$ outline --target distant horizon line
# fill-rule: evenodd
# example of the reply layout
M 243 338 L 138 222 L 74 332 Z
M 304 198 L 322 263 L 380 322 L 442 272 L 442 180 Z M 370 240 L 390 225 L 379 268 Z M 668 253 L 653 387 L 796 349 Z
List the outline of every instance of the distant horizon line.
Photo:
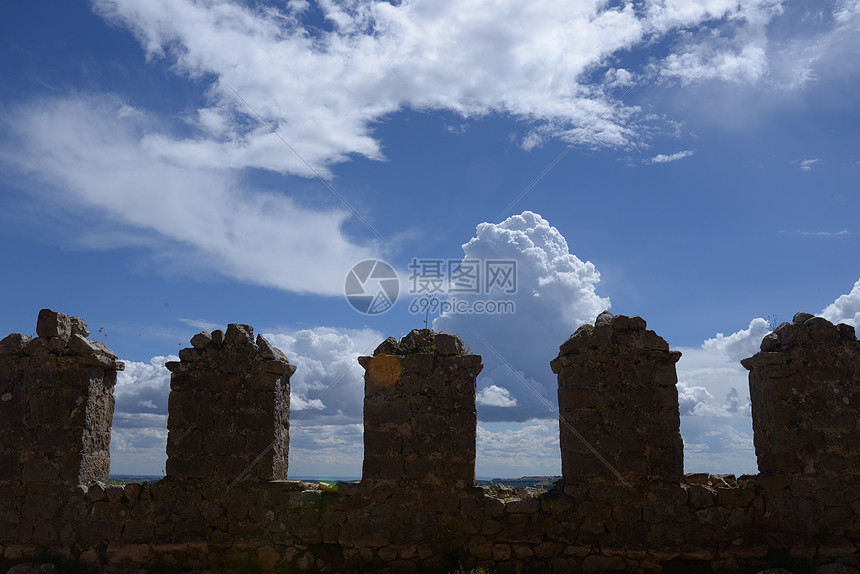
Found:
M 316 481 L 325 480 L 348 482 L 360 481 L 362 477 L 348 476 L 314 475 L 301 475 L 297 476 L 288 476 L 288 480 Z M 489 477 L 484 477 L 478 476 L 475 480 L 482 481 L 515 480 L 519 480 L 531 478 L 551 478 L 558 479 L 562 478 L 561 476 L 549 475 L 527 475 L 519 477 L 499 477 L 495 476 Z M 154 475 L 127 473 L 111 473 L 108 480 L 118 479 L 137 478 L 149 480 L 152 479 L 161 479 L 166 477 L 166 475 Z

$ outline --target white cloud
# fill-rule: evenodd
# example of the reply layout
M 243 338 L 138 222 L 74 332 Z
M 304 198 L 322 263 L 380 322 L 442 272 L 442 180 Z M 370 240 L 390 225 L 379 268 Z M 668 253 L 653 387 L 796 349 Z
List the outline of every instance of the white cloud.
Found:
M 152 420 L 147 418 L 154 414 L 166 418 L 167 412 L 167 398 L 169 391 L 170 374 L 164 364 L 169 361 L 178 361 L 178 356 L 158 356 L 153 358 L 147 363 L 132 361 L 125 361 L 125 370 L 118 372 L 115 389 L 116 409 L 119 417 L 114 426 L 138 426 L 136 415 L 143 415 L 147 425 Z
M 195 328 L 211 331 L 221 328 L 220 324 L 210 322 L 203 319 L 197 319 L 179 318 L 178 321 Z
M 816 232 L 801 230 L 796 230 L 795 233 L 801 236 L 816 237 L 837 237 L 847 235 L 849 234 L 848 230 L 843 229 L 837 232 L 821 231 L 814 231 Z
M 104 214 L 106 223 L 76 239 L 82 246 L 95 247 L 111 224 L 127 227 L 110 236 L 127 244 L 147 243 L 179 269 L 208 269 L 241 280 L 293 291 L 339 295 L 343 276 L 353 262 L 378 255 L 378 247 L 348 238 L 340 228 L 351 216 L 347 209 L 311 209 L 284 195 L 248 188 L 243 179 L 250 167 L 311 177 L 310 168 L 258 119 L 257 112 L 316 169 L 329 176 L 331 166 L 358 156 L 378 160 L 385 156 L 375 127 L 399 110 L 446 110 L 465 118 L 498 113 L 520 120 L 529 130 L 515 138 L 528 150 L 554 137 L 587 145 L 633 146 L 649 136 L 643 122 L 664 121 L 659 114 L 643 118 L 635 106 L 607 106 L 622 88 L 664 77 L 687 84 L 714 79 L 753 84 L 772 73 L 772 58 L 788 49 L 784 38 L 772 43 L 768 26 L 786 10 L 775 0 L 652 1 L 641 7 L 590 0 L 582 2 L 500 0 L 493 2 L 420 1 L 396 4 L 366 0 L 319 3 L 325 24 L 309 26 L 303 19 L 309 4 L 303 0 L 279 4 L 170 0 L 93 0 L 94 9 L 108 21 L 132 30 L 150 59 L 166 62 L 176 74 L 205 89 L 199 109 L 168 110 L 163 116 L 183 119 L 155 121 L 151 110 L 139 110 L 109 96 L 68 97 L 7 108 L 0 160 L 29 174 L 26 188 L 49 187 L 53 202 Z M 841 1 L 832 12 L 833 22 L 791 48 L 817 47 L 809 65 L 838 72 L 857 59 L 845 57 L 860 21 L 854 1 Z M 666 53 L 641 70 L 618 67 L 618 57 L 634 48 L 654 48 Z M 676 154 L 654 157 L 656 162 L 680 159 Z M 289 266 L 272 258 L 289 253 Z M 605 112 L 592 129 L 582 131 Z
M 829 11 L 823 6 L 816 11 L 810 11 L 806 6 L 786 4 L 786 11 L 793 9 L 804 14 L 800 18 L 802 25 L 794 28 L 791 37 L 785 39 L 771 54 L 772 69 L 771 76 L 779 86 L 789 89 L 800 89 L 816 83 L 826 82 L 834 76 L 841 76 L 857 71 L 856 57 L 857 35 L 860 30 L 860 13 L 856 0 L 836 0 Z
M 170 372 L 164 366 L 166 362 L 179 360 L 176 356 L 156 356 L 148 362 L 125 361 L 125 370 L 118 372 L 114 394 L 116 401 L 111 437 L 111 473 L 160 476 L 165 468 L 167 433 L 167 406 L 169 391 Z
M 764 318 L 756 318 L 751 321 L 749 327 L 726 336 L 720 333 L 704 342 L 700 348 L 681 348 L 683 355 L 677 366 L 679 382 L 678 387 L 682 434 L 685 444 L 685 471 L 690 472 L 756 472 L 755 452 L 752 443 L 752 432 L 748 377 L 748 373 L 738 362 L 759 352 L 762 339 L 770 332 L 770 325 Z M 856 326 L 860 320 L 860 279 L 849 293 L 839 297 L 818 314 L 834 323 L 846 323 Z
M 518 404 L 516 398 L 513 398 L 508 390 L 502 387 L 495 385 L 491 385 L 477 392 L 476 399 L 476 404 L 482 406 L 510 407 L 514 407 Z
M 209 131 L 207 136 L 184 139 L 151 136 L 150 143 L 163 152 L 200 166 L 247 165 L 307 174 L 307 168 L 284 152 L 282 145 L 233 92 L 232 87 L 286 138 L 310 164 L 319 167 L 359 154 L 369 158 L 382 158 L 381 148 L 370 127 L 377 120 L 402 108 L 450 110 L 464 116 L 500 112 L 548 122 L 554 135 L 569 139 L 571 130 L 588 124 L 604 110 L 607 98 L 600 89 L 581 83 L 581 77 L 617 50 L 628 48 L 643 38 L 643 23 L 630 5 L 612 8 L 597 0 L 573 3 L 544 0 L 536 2 L 417 2 L 397 4 L 376 1 L 319 3 L 327 26 L 311 28 L 304 25 L 300 13 L 305 6 L 288 5 L 285 10 L 226 2 L 217 3 L 168 0 L 97 0 L 94 9 L 108 20 L 133 30 L 150 58 L 166 59 L 177 73 L 198 79 L 212 77 L 209 105 L 199 111 L 199 126 Z M 631 134 L 619 124 L 631 112 L 619 105 L 583 141 L 614 145 L 628 141 Z
M 722 333 L 718 333 L 714 338 L 708 339 L 702 344 L 702 349 L 725 357 L 732 362 L 738 362 L 758 352 L 761 341 L 771 330 L 770 323 L 764 318 L 755 318 L 750 323 L 748 328 L 726 336 Z
M 740 46 L 723 45 L 727 43 L 710 38 L 688 47 L 686 53 L 669 55 L 661 64 L 660 74 L 667 78 L 676 78 L 685 84 L 714 80 L 742 83 L 755 83 L 767 72 L 767 59 L 763 36 L 762 37 L 757 40 Z
M 860 278 L 853 286 L 852 290 L 847 294 L 840 295 L 834 302 L 821 311 L 819 315 L 825 318 L 835 324 L 842 323 L 848 324 L 856 327 L 860 326 Z
M 695 152 L 692 150 L 685 150 L 669 155 L 660 154 L 650 159 L 651 163 L 667 163 L 672 162 L 692 156 Z
M 317 328 L 264 334 L 267 340 L 282 351 L 297 368 L 291 379 L 291 409 L 296 413 L 291 416 L 294 420 L 299 413 L 303 418 L 312 419 L 318 424 L 326 424 L 322 421 L 346 423 L 361 423 L 364 396 L 363 369 L 356 361 L 359 355 L 369 355 L 384 338 L 382 334 L 370 329 L 357 330 L 326 327 Z M 325 393 L 321 400 L 315 400 Z M 302 412 L 308 409 L 313 412 Z
M 477 430 L 477 442 L 476 475 L 482 477 L 510 478 L 530 475 L 547 476 L 557 476 L 561 474 L 561 466 L 558 423 L 557 419 L 530 420 L 518 425 L 495 423 L 479 423 Z
M 558 346 L 582 323 L 592 321 L 597 314 L 610 306 L 608 298 L 599 297 L 594 290 L 601 277 L 592 263 L 582 261 L 570 252 L 565 238 L 540 215 L 527 211 L 496 224 L 483 223 L 478 226 L 476 236 L 463 246 L 466 259 L 484 260 L 517 260 L 517 292 L 512 294 L 494 292 L 479 299 L 510 300 L 516 304 L 516 316 L 500 314 L 460 314 L 446 313 L 434 320 L 433 325 L 437 331 L 458 333 L 474 352 L 482 354 L 485 366 L 478 384 L 508 389 L 517 399 L 517 406 L 513 408 L 482 404 L 479 413 L 481 420 L 523 421 L 548 415 L 545 401 L 557 408 L 557 381 L 548 364 L 557 354 Z M 517 370 L 516 375 L 482 344 L 476 332 Z M 463 300 L 471 297 L 457 295 Z
M 734 416 L 750 416 L 748 392 L 745 401 L 741 399 L 741 393 L 733 386 L 721 401 L 715 398 L 706 387 L 691 385 L 685 382 L 679 382 L 677 386 L 679 397 L 679 408 L 681 415 L 729 417 Z
M 856 71 L 856 53 L 857 33 L 860 29 L 860 19 L 855 0 L 839 1 L 812 11 L 807 6 L 775 0 L 728 2 L 720 0 L 705 3 L 680 1 L 674 2 L 654 2 L 649 9 L 654 29 L 661 33 L 676 27 L 677 39 L 666 56 L 651 66 L 651 71 L 659 78 L 679 81 L 684 85 L 710 81 L 719 81 L 742 85 L 757 85 L 771 95 L 776 91 L 795 90 Z
M 633 85 L 635 81 L 634 75 L 629 70 L 621 68 L 621 69 L 611 68 L 604 74 L 604 84 L 611 88 L 622 88 Z
M 768 71 L 768 47 L 767 28 L 772 19 L 783 12 L 780 0 L 755 0 L 740 2 L 717 0 L 702 3 L 679 0 L 651 3 L 648 8 L 649 20 L 654 31 L 658 33 L 677 30 L 677 39 L 669 54 L 652 67 L 659 77 L 678 80 L 683 84 L 696 83 L 713 80 L 735 83 L 757 83 Z
M 711 0 L 692 2 L 684 0 L 655 0 L 646 4 L 646 20 L 653 31 L 663 32 L 701 22 L 709 22 L 727 20 L 741 20 L 746 18 L 746 14 L 760 6 L 769 4 L 771 2 L 739 2 L 731 0 Z
M 740 361 L 758 352 L 762 340 L 770 331 L 769 323 L 765 319 L 757 318 L 750 322 L 749 327 L 726 336 L 719 332 L 714 338 L 707 339 L 699 348 L 679 348 L 683 355 L 677 364 L 679 400 L 682 415 L 737 416 L 749 416 L 748 372 L 740 365 Z
M 291 379 L 291 424 L 290 475 L 324 474 L 342 476 L 360 474 L 362 445 L 361 437 L 363 401 L 363 370 L 356 362 L 357 356 L 371 353 L 383 338 L 377 331 L 318 327 L 312 329 L 294 330 L 286 329 L 279 333 L 268 333 L 264 335 L 273 345 L 281 349 L 298 369 Z M 128 474 L 158 474 L 166 459 L 167 414 L 170 374 L 164 366 L 165 362 L 179 360 L 176 356 L 154 358 L 148 363 L 126 361 L 126 370 L 119 373 L 115 391 L 116 403 L 111 447 L 113 472 Z M 313 401 L 325 392 L 322 401 Z
M 162 477 L 165 473 L 167 433 L 165 417 L 164 426 L 150 426 L 134 428 L 116 426 L 116 419 L 111 436 L 111 474 L 119 474 Z
M 308 3 L 296 1 L 284 6 L 184 0 L 95 0 L 94 7 L 105 19 L 132 30 L 151 59 L 165 60 L 177 74 L 208 83 L 207 103 L 193 114 L 191 134 L 181 138 L 155 130 L 143 139 L 152 154 L 195 167 L 255 167 L 309 176 L 311 171 L 256 117 L 258 112 L 312 165 L 322 171 L 357 154 L 374 160 L 383 158 L 383 147 L 372 127 L 400 109 L 447 110 L 466 117 L 500 112 L 529 123 L 528 133 L 519 139 L 526 150 L 535 148 L 548 138 L 581 139 L 585 145 L 628 146 L 648 137 L 636 108 L 621 103 L 607 112 L 607 105 L 622 88 L 663 78 L 687 84 L 716 80 L 733 84 L 759 85 L 766 78 L 778 86 L 802 86 L 797 77 L 813 77 L 812 66 L 822 66 L 826 55 L 842 47 L 859 20 L 853 2 L 841 2 L 834 8 L 832 23 L 802 37 L 769 37 L 775 18 L 797 18 L 778 0 L 654 0 L 641 7 L 608 5 L 598 0 L 571 3 L 557 0 L 456 2 L 452 0 L 393 3 L 370 0 L 319 3 L 326 24 L 307 25 L 302 18 Z M 659 45 L 641 71 L 616 67 L 618 54 Z M 585 134 L 582 130 L 606 111 L 606 115 Z
M 764 318 L 756 318 L 751 321 L 748 327 L 727 336 L 721 333 L 707 340 L 698 348 L 679 348 L 683 355 L 677 364 L 679 404 L 682 436 L 685 444 L 685 472 L 706 471 L 716 473 L 748 473 L 756 471 L 755 451 L 752 447 L 752 433 L 748 378 L 748 372 L 740 365 L 740 361 L 757 353 L 764 336 L 770 332 L 770 325 Z
M 298 292 L 341 295 L 345 272 L 356 262 L 375 255 L 375 249 L 356 245 L 340 229 L 349 214 L 343 210 L 322 211 L 304 207 L 285 195 L 247 188 L 239 173 L 213 166 L 189 167 L 181 157 L 157 153 L 146 143 L 147 133 L 158 127 L 155 119 L 127 107 L 114 98 L 80 96 L 36 102 L 18 108 L 4 118 L 9 128 L 0 151 L 0 160 L 41 183 L 50 202 L 103 214 L 107 220 L 127 225 L 155 238 L 151 244 L 164 256 L 189 273 L 202 268 L 251 283 Z M 87 232 L 75 227 L 75 234 Z
M 810 171 L 815 163 L 821 160 L 817 159 L 807 159 L 800 161 L 800 170 L 806 172 Z
M 362 439 L 363 425 L 355 423 L 322 424 L 304 419 L 290 427 L 289 477 L 294 478 L 301 477 L 324 478 L 360 478 L 363 458 L 363 444 Z
M 750 417 L 729 418 L 722 416 L 689 416 L 681 415 L 681 431 L 684 442 L 685 472 L 731 473 L 736 475 L 757 473 L 757 468 Z

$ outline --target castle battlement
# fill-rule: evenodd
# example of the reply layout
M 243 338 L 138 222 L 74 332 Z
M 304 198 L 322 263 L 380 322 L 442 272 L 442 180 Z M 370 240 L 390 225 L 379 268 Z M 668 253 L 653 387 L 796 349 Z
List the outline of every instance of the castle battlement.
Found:
M 799 573 L 834 564 L 860 566 L 860 345 L 853 328 L 801 313 L 764 338 L 760 352 L 741 362 L 749 371 L 758 476 L 684 474 L 675 364 L 680 356 L 640 318 L 604 313 L 563 342 L 550 368 L 558 375 L 562 480 L 540 498 L 498 498 L 475 486 L 476 380 L 483 366 L 456 335 L 416 329 L 401 340 L 389 338 L 360 363 L 365 370 L 363 479 L 357 483 L 315 484 L 288 480 L 290 378 L 297 367 L 248 325 L 229 324 L 225 332 L 199 333 L 171 364 L 166 477 L 156 483 L 107 486 L 116 374 L 125 367 L 103 343 L 91 341 L 84 321 L 42 309 L 35 339 L 14 333 L 0 341 L 0 567 L 28 561 L 62 561 L 95 570 L 122 572 L 155 566 L 177 569 L 350 572 L 375 570 L 444 572 L 483 565 L 499 572 L 687 572 L 753 572 L 777 565 Z

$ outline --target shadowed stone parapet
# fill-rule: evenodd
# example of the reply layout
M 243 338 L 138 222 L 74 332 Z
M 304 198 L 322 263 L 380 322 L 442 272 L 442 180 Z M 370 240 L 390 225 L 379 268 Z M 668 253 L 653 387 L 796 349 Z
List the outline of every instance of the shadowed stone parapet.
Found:
M 181 350 L 179 354 L 180 361 L 165 364 L 171 372 L 171 388 L 169 406 L 166 474 L 171 477 L 217 482 L 231 482 L 240 476 L 258 456 L 262 457 L 247 474 L 247 479 L 268 480 L 287 479 L 289 439 L 290 378 L 296 367 L 276 348 L 260 335 L 254 340 L 252 326 L 229 324 L 226 333 L 219 330 L 199 333 L 191 339 L 192 347 Z
M 797 313 L 791 324 L 783 323 L 763 339 L 760 352 L 740 363 L 748 369 L 755 445 L 760 474 L 798 473 L 831 476 L 860 475 L 860 348 L 853 326 L 843 324 L 834 325 L 825 319 L 806 313 Z
M 124 364 L 115 360 L 117 356 L 102 342 L 88 340 L 89 332 L 82 319 L 43 308 L 39 313 L 35 338 L 19 334 L 11 334 L 0 341 L 0 481 L 73 485 L 108 480 L 110 466 L 110 438 L 114 407 L 114 388 L 118 371 L 124 370 Z
M 373 356 L 359 357 L 359 363 L 365 368 L 364 441 L 363 481 L 399 481 L 418 482 L 437 489 L 460 488 L 474 485 L 475 476 L 476 434 L 477 419 L 475 402 L 476 378 L 483 367 L 480 356 L 467 354 L 459 337 L 425 329 L 412 331 L 400 341 L 390 337 L 376 349 Z
M 646 321 L 640 317 L 614 316 L 607 311 L 598 316 L 594 325 L 583 325 L 560 346 L 560 355 L 551 362 L 551 368 L 558 376 L 558 396 L 560 413 L 564 420 L 560 423 L 560 442 L 564 480 L 569 485 L 585 480 L 616 480 L 612 473 L 577 436 L 576 431 L 629 482 L 648 480 L 678 481 L 683 476 L 683 445 L 681 437 L 675 364 L 681 356 L 680 352 L 670 350 L 665 340 L 646 327 Z

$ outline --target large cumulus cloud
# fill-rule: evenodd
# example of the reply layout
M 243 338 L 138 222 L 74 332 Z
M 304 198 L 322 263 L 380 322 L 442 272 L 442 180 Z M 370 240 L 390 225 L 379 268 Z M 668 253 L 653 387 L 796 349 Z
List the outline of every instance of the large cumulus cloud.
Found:
M 516 307 L 515 314 L 461 314 L 445 312 L 433 322 L 434 329 L 459 334 L 475 352 L 482 354 L 485 366 L 479 380 L 479 391 L 483 401 L 479 405 L 479 416 L 483 420 L 525 421 L 534 418 L 545 418 L 550 414 L 544 401 L 557 408 L 557 381 L 549 367 L 549 361 L 557 355 L 558 347 L 580 324 L 590 321 L 610 305 L 609 299 L 598 295 L 596 289 L 600 276 L 594 265 L 573 255 L 561 233 L 539 214 L 526 211 L 497 224 L 483 223 L 477 227 L 476 236 L 463 246 L 465 260 L 506 260 L 517 261 L 517 293 L 494 292 L 472 296 L 458 295 L 460 299 L 513 301 Z M 512 372 L 504 360 L 517 372 Z

